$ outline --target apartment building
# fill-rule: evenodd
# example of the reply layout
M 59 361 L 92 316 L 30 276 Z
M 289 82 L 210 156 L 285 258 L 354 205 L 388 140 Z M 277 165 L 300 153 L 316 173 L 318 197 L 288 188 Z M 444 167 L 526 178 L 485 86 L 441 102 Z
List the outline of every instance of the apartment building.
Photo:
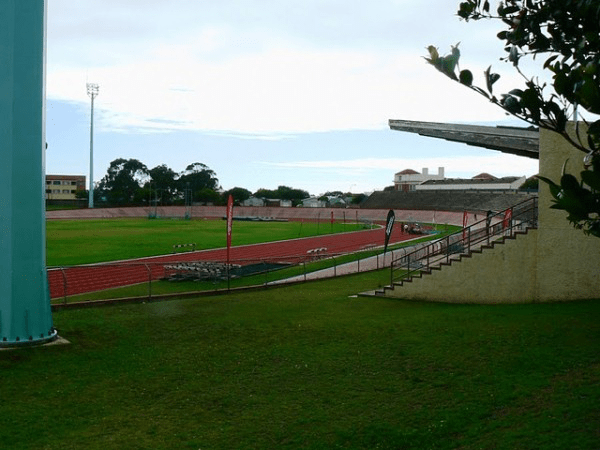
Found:
M 86 177 L 77 175 L 46 175 L 46 185 L 45 196 L 46 200 L 76 200 L 76 191 L 85 190 L 86 188 Z

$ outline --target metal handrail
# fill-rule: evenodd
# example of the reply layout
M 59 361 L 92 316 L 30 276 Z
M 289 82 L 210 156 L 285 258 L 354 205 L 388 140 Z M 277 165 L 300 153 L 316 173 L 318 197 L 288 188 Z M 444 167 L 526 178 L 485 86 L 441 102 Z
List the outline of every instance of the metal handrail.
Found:
M 537 228 L 538 198 L 534 197 L 524 201 L 504 210 L 495 213 L 489 212 L 486 218 L 443 238 L 427 243 L 418 244 L 414 250 L 391 261 L 390 270 L 390 284 L 392 285 L 423 271 L 429 271 L 434 267 L 438 267 L 442 264 L 449 264 L 451 260 L 462 255 L 469 255 L 475 250 L 484 246 L 488 246 L 495 241 L 513 236 L 518 232 L 523 232 L 530 228 Z

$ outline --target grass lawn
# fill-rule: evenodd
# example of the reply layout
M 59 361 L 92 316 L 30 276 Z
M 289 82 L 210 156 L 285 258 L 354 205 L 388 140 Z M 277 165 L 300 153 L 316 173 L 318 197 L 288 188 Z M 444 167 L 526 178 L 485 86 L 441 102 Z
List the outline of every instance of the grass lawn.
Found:
M 377 275 L 372 273 L 269 290 L 195 299 L 55 312 L 54 324 L 71 345 L 0 352 L 2 423 L 0 430 L 2 449 L 263 449 L 267 448 L 424 449 L 597 449 L 600 442 L 600 300 L 568 303 L 494 306 L 430 304 L 386 299 L 349 298 L 351 294 L 371 288 Z
M 119 260 L 166 254 L 172 253 L 172 245 L 179 244 L 195 243 L 197 250 L 226 247 L 226 222 L 222 220 L 179 220 L 159 219 L 153 220 L 137 219 L 80 220 L 66 221 L 47 221 L 47 266 L 72 265 Z M 364 224 L 323 223 L 299 222 L 250 222 L 236 221 L 233 225 L 233 233 L 232 246 L 242 245 L 349 231 L 364 230 Z

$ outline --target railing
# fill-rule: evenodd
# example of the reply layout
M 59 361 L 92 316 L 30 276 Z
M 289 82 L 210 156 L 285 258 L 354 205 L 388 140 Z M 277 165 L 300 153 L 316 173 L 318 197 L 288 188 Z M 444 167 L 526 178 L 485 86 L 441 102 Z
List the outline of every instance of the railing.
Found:
M 473 251 L 485 246 L 489 246 L 492 242 L 514 236 L 517 232 L 524 232 L 530 228 L 537 228 L 538 210 L 538 198 L 531 198 L 503 211 L 494 213 L 489 211 L 486 218 L 469 226 L 464 228 L 460 231 L 433 242 L 421 244 L 393 260 L 390 267 L 390 286 L 402 280 L 408 279 L 420 272 L 428 272 L 434 267 L 438 267 L 442 264 L 449 264 L 451 260 L 458 259 L 462 255 L 468 255 Z

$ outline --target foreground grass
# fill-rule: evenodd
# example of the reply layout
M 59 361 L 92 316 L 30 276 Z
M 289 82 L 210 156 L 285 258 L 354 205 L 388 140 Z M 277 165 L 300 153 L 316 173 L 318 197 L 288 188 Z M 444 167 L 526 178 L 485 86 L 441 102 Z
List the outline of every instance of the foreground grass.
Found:
M 62 311 L 54 314 L 55 326 L 72 345 L 0 352 L 2 425 L 0 435 L 3 449 L 110 449 L 355 448 L 424 449 L 479 448 L 592 449 L 600 443 L 600 420 L 597 407 L 600 396 L 600 300 L 559 304 L 484 306 L 415 303 L 385 299 L 349 298 L 349 294 L 372 288 L 371 274 L 244 294 L 83 310 Z
M 57 221 L 48 221 L 46 226 L 47 234 L 47 266 L 75 265 L 153 256 L 171 253 L 175 244 L 195 243 L 197 250 L 226 247 L 226 222 L 221 220 L 174 220 L 162 219 L 150 220 L 142 218 L 129 219 L 118 219 Z M 234 229 L 232 245 L 243 245 L 350 231 L 364 230 L 364 224 L 323 223 L 299 222 L 237 222 L 233 224 Z

